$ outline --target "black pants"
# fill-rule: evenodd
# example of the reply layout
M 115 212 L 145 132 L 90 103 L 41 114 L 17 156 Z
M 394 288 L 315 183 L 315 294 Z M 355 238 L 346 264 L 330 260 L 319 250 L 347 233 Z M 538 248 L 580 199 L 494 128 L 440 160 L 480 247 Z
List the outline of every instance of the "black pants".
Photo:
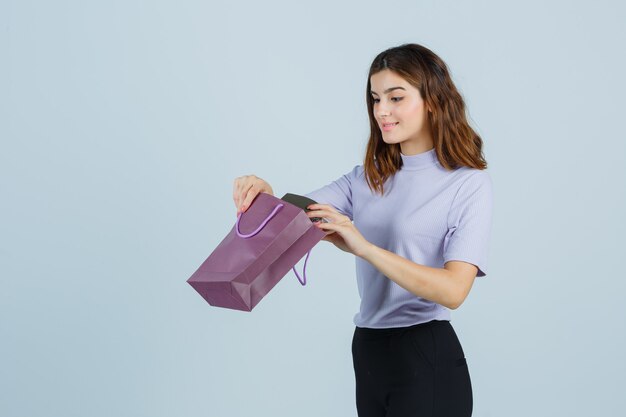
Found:
M 467 364 L 460 342 L 450 322 L 437 320 L 408 327 L 381 329 L 373 329 L 356 327 L 352 343 L 352 351 L 356 382 L 356 403 L 359 417 L 468 417 L 472 415 L 473 399 L 471 382 Z

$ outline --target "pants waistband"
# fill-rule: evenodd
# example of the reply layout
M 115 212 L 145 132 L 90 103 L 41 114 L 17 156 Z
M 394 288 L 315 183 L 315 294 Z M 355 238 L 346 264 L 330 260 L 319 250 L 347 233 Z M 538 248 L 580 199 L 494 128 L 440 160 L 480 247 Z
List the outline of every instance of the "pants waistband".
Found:
M 409 326 L 389 328 L 369 328 L 356 326 L 355 331 L 355 337 L 364 338 L 381 338 L 394 336 L 409 331 L 418 331 L 424 329 L 424 330 L 434 326 L 449 325 L 451 324 L 448 320 L 432 320 L 430 321 Z

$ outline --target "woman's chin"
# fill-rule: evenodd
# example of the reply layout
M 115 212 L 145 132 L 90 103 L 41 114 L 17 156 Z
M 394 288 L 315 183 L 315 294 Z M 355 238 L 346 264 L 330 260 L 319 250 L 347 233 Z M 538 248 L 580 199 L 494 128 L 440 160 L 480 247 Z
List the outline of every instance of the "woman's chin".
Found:
M 404 140 L 399 140 L 396 138 L 383 135 L 382 137 L 383 141 L 387 144 L 397 144 L 403 141 Z

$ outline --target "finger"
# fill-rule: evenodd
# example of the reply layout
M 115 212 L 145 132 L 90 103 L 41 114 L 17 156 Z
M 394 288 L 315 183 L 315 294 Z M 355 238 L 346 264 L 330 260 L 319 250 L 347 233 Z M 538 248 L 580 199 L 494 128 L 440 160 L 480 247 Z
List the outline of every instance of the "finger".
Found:
M 235 192 L 235 197 L 236 205 L 238 209 L 240 208 L 246 193 L 252 184 L 252 183 L 247 177 L 249 176 L 244 176 L 238 178 L 237 184 Z
M 322 238 L 323 241 L 327 241 L 328 242 L 333 243 L 333 238 L 329 237 L 328 233 L 327 235 Z
M 244 213 L 250 205 L 251 203 L 254 199 L 259 193 L 259 189 L 255 184 L 251 184 L 250 188 L 247 191 L 247 193 L 245 197 L 242 202 L 240 210 Z
M 333 220 L 338 223 L 342 216 L 342 215 L 338 213 L 329 211 L 327 210 L 312 210 L 308 212 L 307 211 L 307 216 L 312 217 L 319 217 Z
M 237 206 L 240 211 L 243 204 L 246 196 L 253 184 L 252 182 L 244 182 L 240 187 L 238 191 L 238 202 Z
M 326 204 L 312 204 L 308 206 L 307 207 L 307 208 L 312 209 L 318 209 L 327 210 L 335 213 L 339 213 L 338 212 L 333 206 Z
M 234 180 L 233 187 L 233 193 L 232 197 L 236 207 L 238 208 L 239 206 L 239 195 L 240 181 L 240 177 L 238 177 Z
M 334 230 L 328 230 L 328 228 L 324 229 L 323 227 L 319 227 L 325 234 L 325 236 L 328 236 L 333 234 L 337 232 Z M 318 225 L 325 224 L 327 223 L 323 223 L 319 222 L 315 224 Z

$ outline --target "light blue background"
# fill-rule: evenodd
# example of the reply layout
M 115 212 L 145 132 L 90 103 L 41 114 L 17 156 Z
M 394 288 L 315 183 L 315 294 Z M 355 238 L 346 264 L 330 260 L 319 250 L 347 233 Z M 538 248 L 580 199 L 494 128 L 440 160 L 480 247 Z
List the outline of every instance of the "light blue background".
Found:
M 185 282 L 234 224 L 233 179 L 251 173 L 270 181 L 276 194 L 307 192 L 332 181 L 362 161 L 368 131 L 365 98 L 368 66 L 379 51 L 408 42 L 422 43 L 443 57 L 466 101 L 472 125 L 482 137 L 495 192 L 495 210 L 488 276 L 477 280 L 469 297 L 451 319 L 467 355 L 474 392 L 474 416 L 498 417 L 618 415 L 626 405 L 622 391 L 626 385 L 624 308 L 625 118 L 625 7 L 618 2 L 461 1 L 343 2 L 55 1 L 1 0 L 0 11 L 0 416 L 77 416 L 356 416 L 350 345 L 358 304 L 353 257 L 322 241 L 312 252 L 307 268 L 309 283 L 304 289 L 290 272 L 251 314 L 211 307 Z

